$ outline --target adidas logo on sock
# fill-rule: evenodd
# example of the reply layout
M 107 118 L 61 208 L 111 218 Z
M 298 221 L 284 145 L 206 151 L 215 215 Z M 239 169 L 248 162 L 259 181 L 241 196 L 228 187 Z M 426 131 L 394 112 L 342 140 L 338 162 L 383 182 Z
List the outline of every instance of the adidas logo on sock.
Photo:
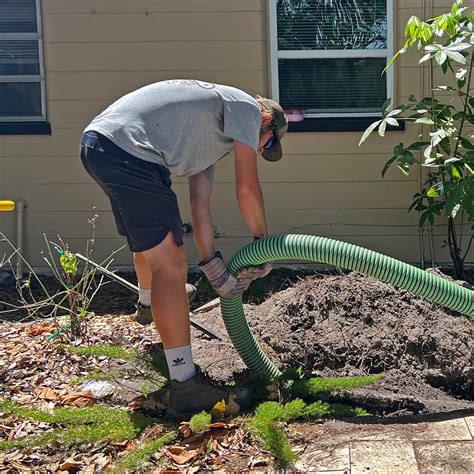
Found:
M 174 367 L 178 366 L 183 365 L 185 364 L 184 359 L 185 358 L 181 358 L 177 357 L 179 358 L 173 359 L 173 367 Z

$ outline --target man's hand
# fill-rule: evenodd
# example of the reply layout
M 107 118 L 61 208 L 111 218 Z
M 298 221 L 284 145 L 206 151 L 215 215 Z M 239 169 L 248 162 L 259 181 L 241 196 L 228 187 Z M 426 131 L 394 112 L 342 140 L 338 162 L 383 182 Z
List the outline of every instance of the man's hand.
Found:
M 263 263 L 265 264 L 254 266 L 246 267 L 240 270 L 237 275 L 237 280 L 248 288 L 251 282 L 255 280 L 263 277 L 270 273 L 272 269 L 271 263 Z
M 250 282 L 245 286 L 245 283 L 241 282 L 234 276 L 230 273 L 219 251 L 215 255 L 209 262 L 199 264 L 200 268 L 204 273 L 208 279 L 212 287 L 218 295 L 224 298 L 233 298 L 243 293 L 247 288 Z
M 233 298 L 243 293 L 248 288 L 252 281 L 265 276 L 272 270 L 272 266 L 269 262 L 261 265 L 247 267 L 240 270 L 236 277 L 231 274 L 222 258 L 220 252 L 216 252 L 215 257 L 205 264 L 201 263 L 199 265 L 201 269 L 208 279 L 212 287 L 217 294 L 224 298 Z

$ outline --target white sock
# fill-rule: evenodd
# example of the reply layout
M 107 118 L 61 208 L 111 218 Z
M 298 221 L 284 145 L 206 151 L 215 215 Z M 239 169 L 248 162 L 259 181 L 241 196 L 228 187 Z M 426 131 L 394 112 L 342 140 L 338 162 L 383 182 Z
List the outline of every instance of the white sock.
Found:
M 193 377 L 196 372 L 192 356 L 191 345 L 183 346 L 164 350 L 171 380 L 175 380 L 179 382 L 183 382 Z
M 140 303 L 144 306 L 150 307 L 151 305 L 151 288 L 147 289 L 141 288 L 139 285 L 139 299 Z

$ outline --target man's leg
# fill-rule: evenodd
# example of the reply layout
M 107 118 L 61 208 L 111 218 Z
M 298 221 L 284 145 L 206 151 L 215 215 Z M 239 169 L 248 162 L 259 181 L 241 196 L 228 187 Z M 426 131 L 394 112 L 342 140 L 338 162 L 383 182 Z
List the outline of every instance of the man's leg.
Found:
M 139 304 L 135 316 L 135 320 L 140 323 L 145 325 L 151 323 L 153 319 L 150 308 L 151 304 L 152 272 L 149 264 L 142 251 L 141 253 L 133 253 L 135 270 L 137 275 L 139 290 Z M 196 296 L 197 290 L 195 286 L 191 284 L 185 283 L 185 289 L 188 302 L 191 303 Z
M 187 276 L 187 261 L 184 246 L 177 246 L 171 231 L 160 244 L 151 249 L 141 253 L 151 269 L 151 283 L 152 295 L 151 299 L 153 316 L 163 344 L 171 381 L 167 417 L 172 420 L 185 419 L 195 413 L 205 410 L 209 411 L 215 404 L 223 399 L 227 402 L 231 394 L 240 407 L 245 408 L 253 402 L 253 395 L 245 388 L 226 388 L 206 383 L 200 372 L 196 370 L 192 357 L 190 339 L 189 308 L 184 284 Z
M 169 349 L 190 344 L 189 308 L 185 288 L 187 273 L 187 265 L 186 254 L 184 246 L 177 246 L 171 231 L 160 244 L 151 249 L 137 254 L 136 262 L 142 263 L 141 256 L 150 268 L 152 296 L 151 300 L 153 315 L 165 349 Z
M 136 271 L 139 287 L 147 289 L 151 289 L 151 281 L 152 277 L 151 270 L 144 255 L 140 251 L 140 253 L 133 253 L 135 270 Z

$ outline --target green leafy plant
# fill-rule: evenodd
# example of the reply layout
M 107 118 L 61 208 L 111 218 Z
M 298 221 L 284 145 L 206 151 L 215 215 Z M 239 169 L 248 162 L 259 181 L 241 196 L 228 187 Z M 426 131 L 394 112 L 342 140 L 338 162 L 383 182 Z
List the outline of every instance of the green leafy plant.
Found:
M 123 456 L 111 469 L 111 473 L 139 472 L 135 470 L 140 468 L 141 464 L 145 462 L 151 456 L 164 446 L 173 442 L 177 438 L 177 434 L 173 432 L 170 432 L 156 439 L 148 440 L 141 443 Z
M 463 0 L 456 0 L 449 12 L 425 21 L 415 16 L 411 17 L 406 25 L 404 46 L 393 58 L 387 67 L 391 66 L 396 59 L 410 49 L 416 49 L 423 52 L 420 63 L 428 62 L 431 96 L 418 99 L 413 95 L 409 97 L 409 102 L 390 110 L 391 99 L 384 104 L 382 118 L 369 126 L 362 136 L 359 146 L 378 128 L 379 135 L 384 137 L 387 125 L 398 127 L 399 121 L 412 122 L 423 128 L 422 137 L 428 137 L 410 144 L 399 143 L 382 171 L 382 176 L 394 163 L 407 176 L 415 165 L 427 170 L 422 187 L 413 197 L 409 210 L 419 211 L 419 225 L 435 224 L 435 217 L 443 215 L 447 220 L 447 239 L 444 244 L 448 246 L 457 279 L 465 277 L 464 263 L 473 241 L 473 224 L 465 246 L 463 240 L 463 228 L 465 223 L 474 224 L 474 137 L 468 126 L 474 123 L 474 98 L 471 93 L 473 62 L 472 50 L 474 42 L 473 21 L 474 15 L 471 7 L 463 7 Z M 435 69 L 442 70 L 445 84 L 435 85 Z
M 370 413 L 361 408 L 353 408 L 347 405 L 335 404 L 319 401 L 313 403 L 307 404 L 300 399 L 296 399 L 284 404 L 280 404 L 276 402 L 265 402 L 261 404 L 256 408 L 254 417 L 250 422 L 253 435 L 260 439 L 264 447 L 273 453 L 279 466 L 284 467 L 298 458 L 292 450 L 289 441 L 287 437 L 277 422 L 289 422 L 297 419 L 310 420 L 326 418 L 350 417 L 359 416 L 370 416 Z
M 193 433 L 200 433 L 204 431 L 208 426 L 211 422 L 212 417 L 211 414 L 204 411 L 200 412 L 200 413 L 193 415 L 191 419 L 190 420 L 190 426 Z
M 128 350 L 122 347 L 117 345 L 105 344 L 95 344 L 97 345 L 82 346 L 64 345 L 60 346 L 70 352 L 84 355 L 94 357 L 98 357 L 102 356 L 129 361 L 134 360 L 137 356 L 137 352 L 134 350 Z
M 22 406 L 10 401 L 0 400 L 0 411 L 8 414 L 16 419 L 25 420 L 32 420 L 53 425 L 53 430 L 34 436 L 25 436 L 8 441 L 0 440 L 0 450 L 9 450 L 27 447 L 51 445 L 58 446 L 76 446 L 101 440 L 120 441 L 136 438 L 146 427 L 153 424 L 153 419 L 149 418 L 137 413 L 129 413 L 125 410 L 100 407 L 74 408 L 55 408 L 51 413 L 32 408 Z
M 383 378 L 385 373 L 371 375 L 351 377 L 317 378 L 295 380 L 290 387 L 290 391 L 292 396 L 313 400 L 317 399 L 322 395 L 326 395 L 330 393 L 345 390 L 354 389 L 367 386 Z
M 84 375 L 72 377 L 69 381 L 71 384 L 77 386 L 89 382 L 104 381 L 108 381 L 116 379 L 121 377 L 122 373 L 121 371 L 117 369 L 103 372 L 97 369 Z
M 85 335 L 84 327 L 88 317 L 94 315 L 89 310 L 91 303 L 101 287 L 105 284 L 103 275 L 97 279 L 97 269 L 88 263 L 80 266 L 76 254 L 70 250 L 67 244 L 58 236 L 58 242 L 52 242 L 44 235 L 46 250 L 42 252 L 43 259 L 53 276 L 57 281 L 57 288 L 49 289 L 43 282 L 41 277 L 9 239 L 0 231 L 0 241 L 4 242 L 11 248 L 12 252 L 8 257 L 4 256 L 0 262 L 0 268 L 9 266 L 15 279 L 19 297 L 19 304 L 4 303 L 5 309 L 2 313 L 27 314 L 26 318 L 33 320 L 42 318 L 65 316 L 69 317 L 69 323 L 58 328 L 57 332 L 50 336 L 48 342 L 61 335 L 74 339 Z M 94 214 L 88 221 L 92 229 L 92 237 L 86 241 L 85 257 L 89 260 L 93 260 L 95 239 L 95 231 L 98 215 Z M 13 259 L 20 259 L 27 270 L 27 276 L 17 274 Z M 99 264 L 102 266 L 109 266 L 120 247 Z

